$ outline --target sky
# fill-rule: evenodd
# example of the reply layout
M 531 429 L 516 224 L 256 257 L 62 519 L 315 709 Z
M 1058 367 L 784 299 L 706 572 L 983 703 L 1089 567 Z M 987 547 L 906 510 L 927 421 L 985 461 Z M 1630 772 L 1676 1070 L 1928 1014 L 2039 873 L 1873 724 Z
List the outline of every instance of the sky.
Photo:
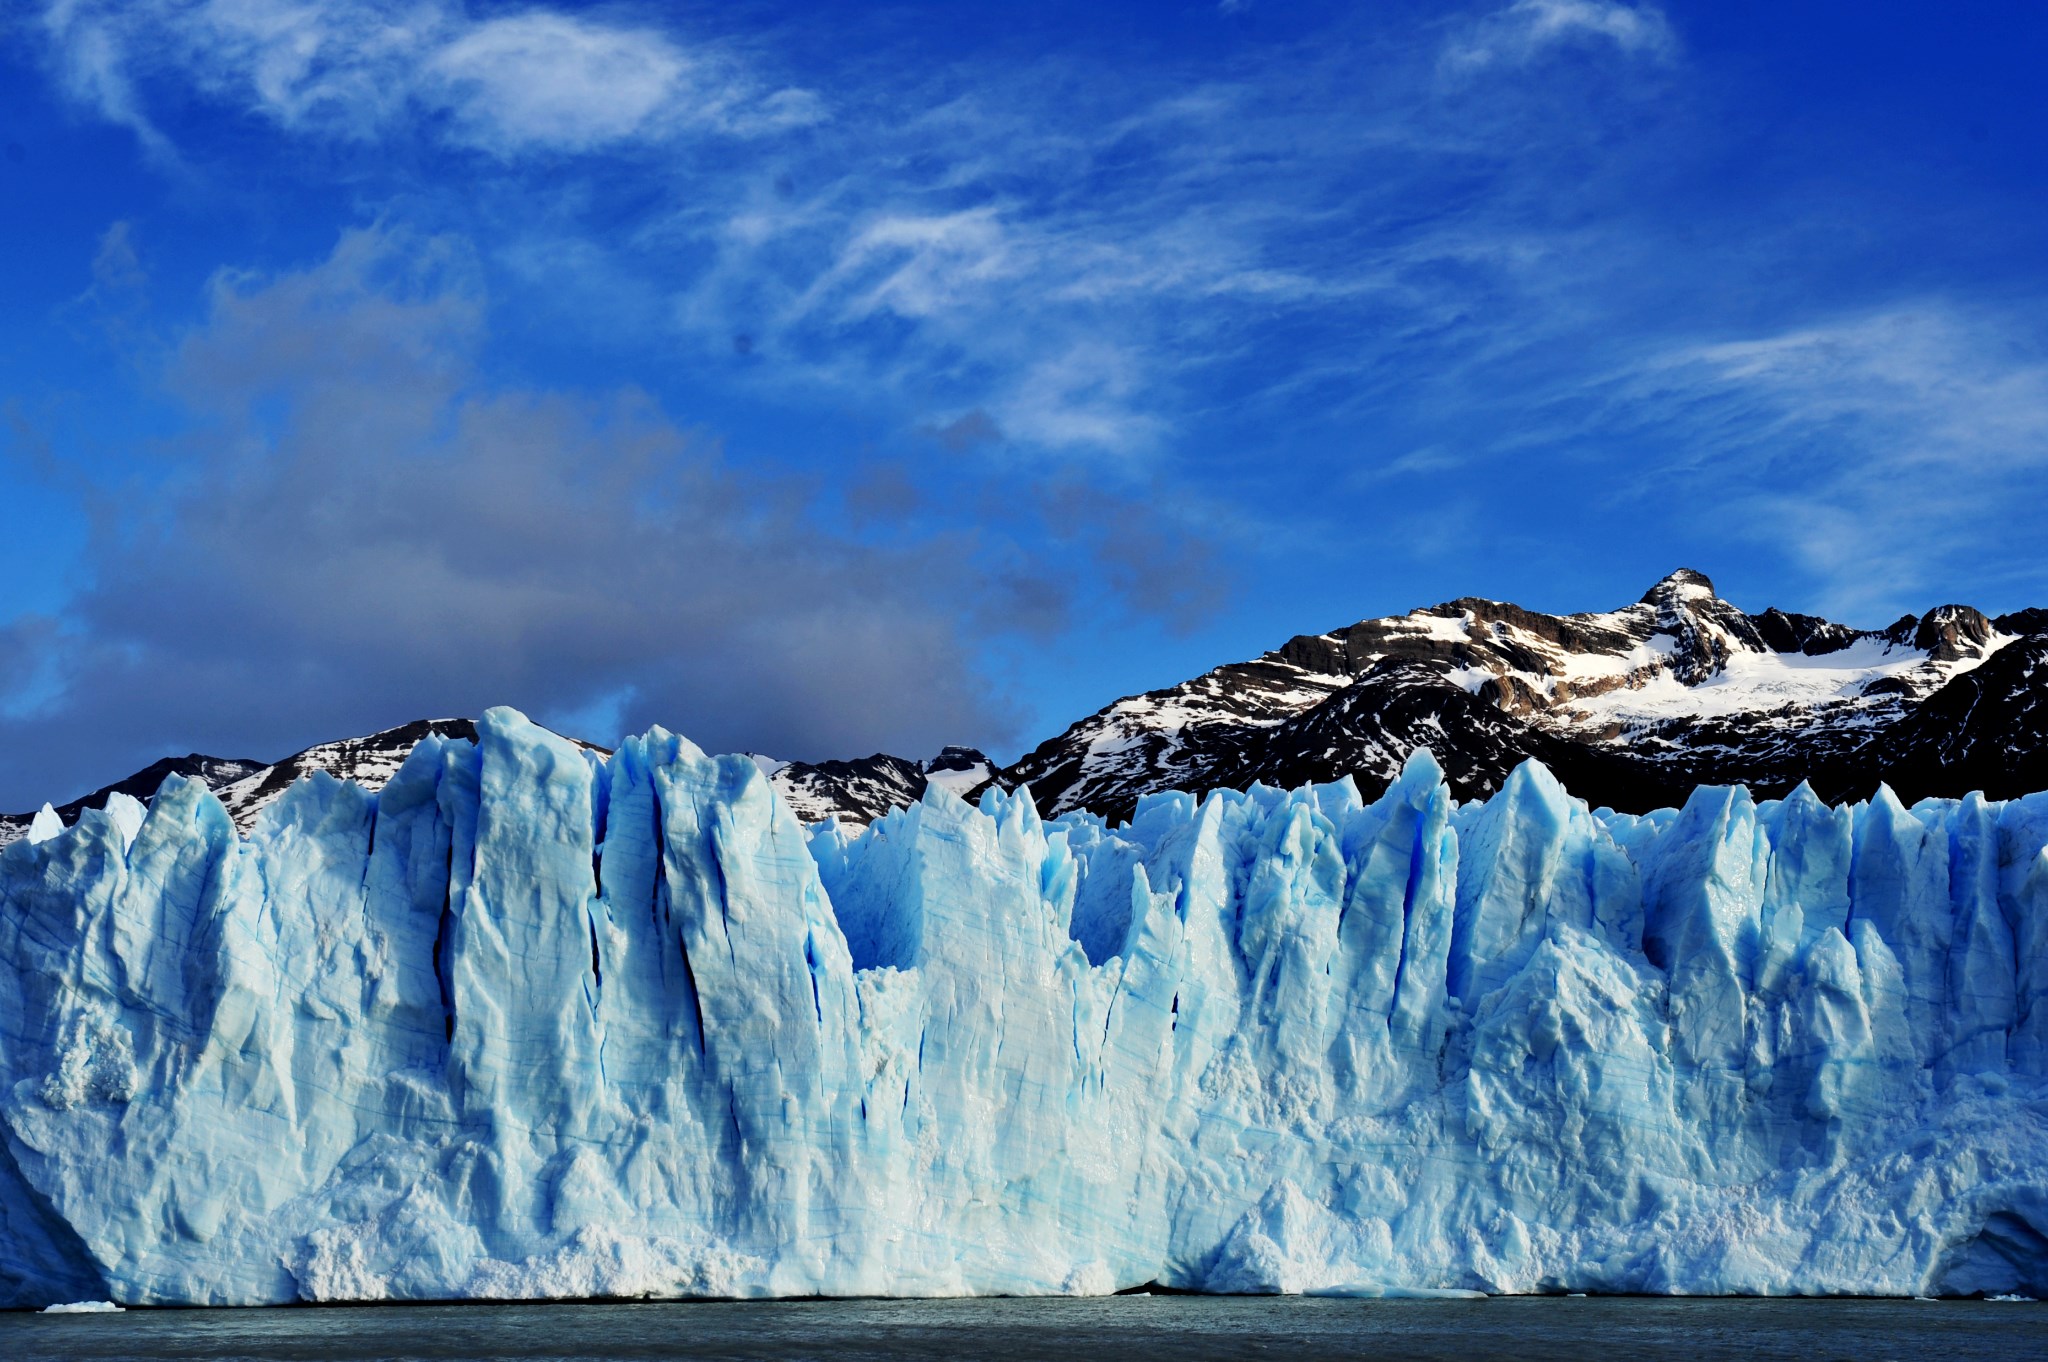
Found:
M 67 800 L 171 753 L 277 758 L 317 741 L 504 703 L 600 743 L 658 722 L 707 746 L 804 760 L 975 744 L 1007 760 L 1108 701 L 1358 619 L 1473 594 L 1558 612 L 1619 607 L 1681 564 L 1710 573 L 1724 598 L 1875 626 L 1953 600 L 1999 613 L 2048 599 L 2048 122 L 2039 108 L 2048 8 L 2035 3 L 1502 0 L 1450 3 L 598 4 L 399 0 L 17 0 L 0 21 L 0 810 Z

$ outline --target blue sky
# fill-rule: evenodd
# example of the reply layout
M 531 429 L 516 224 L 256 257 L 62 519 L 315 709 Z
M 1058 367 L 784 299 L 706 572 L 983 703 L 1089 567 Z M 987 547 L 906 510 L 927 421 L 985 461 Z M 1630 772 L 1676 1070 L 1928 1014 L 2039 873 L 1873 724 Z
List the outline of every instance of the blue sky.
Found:
M 2032 3 L 1632 4 L 1614 0 L 1494 0 L 1462 4 L 550 5 L 333 0 L 52 0 L 0 18 L 0 806 L 66 799 L 171 751 L 275 757 L 316 740 L 503 701 L 600 740 L 659 721 L 708 745 L 809 758 L 975 742 L 1006 758 L 1108 700 L 1355 619 L 1473 593 L 1559 611 L 1621 605 L 1680 563 L 1708 571 L 1728 598 L 1875 624 L 1952 599 L 2000 610 L 2048 601 L 2047 123 L 2038 108 L 2048 11 Z

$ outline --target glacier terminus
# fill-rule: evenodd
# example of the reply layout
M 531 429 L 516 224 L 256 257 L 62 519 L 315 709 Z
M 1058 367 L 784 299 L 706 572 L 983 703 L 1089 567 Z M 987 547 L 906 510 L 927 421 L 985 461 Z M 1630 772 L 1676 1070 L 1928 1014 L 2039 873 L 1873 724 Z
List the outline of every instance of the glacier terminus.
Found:
M 15 1306 L 102 1298 L 128 1305 L 453 1298 L 1101 1293 L 1148 1284 L 1222 1292 L 2041 1293 L 2048 1288 L 2048 795 L 1827 805 L 1806 788 L 1760 803 L 1741 787 L 1701 786 L 1679 809 L 1632 815 L 1589 809 L 1532 760 L 1487 799 L 1458 802 L 1426 749 L 1371 803 L 1350 783 L 1147 796 L 1116 826 L 1084 810 L 1042 819 L 1028 791 L 988 790 L 974 807 L 940 785 L 864 829 L 800 821 L 757 764 L 653 729 L 606 758 L 499 708 L 467 740 L 429 733 L 380 791 L 314 773 L 239 830 L 204 783 L 172 776 L 148 807 L 122 794 L 68 825 L 51 813 L 0 854 L 0 1294 Z

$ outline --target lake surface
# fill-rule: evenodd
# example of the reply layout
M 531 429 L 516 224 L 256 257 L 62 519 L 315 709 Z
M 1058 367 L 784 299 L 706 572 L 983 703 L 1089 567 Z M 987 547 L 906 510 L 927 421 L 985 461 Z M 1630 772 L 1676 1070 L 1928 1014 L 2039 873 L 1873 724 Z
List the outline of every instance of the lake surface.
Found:
M 2048 1358 L 2048 1306 L 2034 1303 L 1513 1297 L 1469 1302 L 1157 1296 L 1094 1299 L 403 1306 L 139 1311 L 108 1315 L 0 1314 L 0 1362 L 47 1358 L 370 1359 L 883 1359 L 1204 1359 L 1556 1359 L 1575 1362 L 1662 1358 L 1831 1362 L 1835 1359 L 1961 1362 Z

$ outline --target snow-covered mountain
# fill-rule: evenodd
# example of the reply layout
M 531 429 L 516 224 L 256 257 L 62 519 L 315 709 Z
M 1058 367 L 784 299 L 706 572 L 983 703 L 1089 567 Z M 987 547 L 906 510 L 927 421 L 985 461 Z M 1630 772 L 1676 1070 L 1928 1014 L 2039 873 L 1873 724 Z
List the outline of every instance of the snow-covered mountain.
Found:
M 398 770 L 415 745 L 429 734 L 474 741 L 475 724 L 465 717 L 416 721 L 370 735 L 319 744 L 225 784 L 209 781 L 241 833 L 247 834 L 259 812 L 280 797 L 297 779 L 320 770 L 343 780 L 353 780 L 370 790 L 381 789 Z
M 1870 632 L 1774 609 L 1752 616 L 1719 597 L 1704 574 L 1680 569 L 1621 610 L 1557 616 L 1472 597 L 1293 640 L 1254 661 L 1223 666 L 1180 685 L 1120 700 L 1070 727 L 1000 774 L 1005 785 L 1029 784 L 1048 813 L 1084 809 L 1119 817 L 1154 790 L 1300 784 L 1352 775 L 1369 797 L 1388 786 L 1416 746 L 1432 748 L 1461 799 L 1493 794 L 1520 761 L 1537 756 L 1588 802 L 1633 812 L 1680 804 L 1699 783 L 1745 783 L 1760 796 L 1782 794 L 1807 779 L 1827 798 L 1863 798 L 1886 780 L 1907 800 L 1984 789 L 1998 797 L 2048 787 L 2048 611 L 1989 618 L 1969 606 L 1947 605 Z
M 55 808 L 52 812 L 66 827 L 75 824 L 82 810 L 105 808 L 110 797 L 119 794 L 146 801 L 153 796 L 166 779 L 174 775 L 197 780 L 219 794 L 234 784 L 272 768 L 253 759 L 219 758 L 194 753 L 183 757 L 165 758 L 92 793 Z M 0 815 L 0 847 L 25 836 L 36 815 L 30 814 Z
M 1719 597 L 1705 575 L 1681 568 L 1623 609 L 1558 616 L 1471 597 L 1293 639 L 1255 660 L 1227 664 L 1173 687 L 1124 698 L 1073 724 L 1004 769 L 976 750 L 950 747 L 928 762 L 887 755 L 810 763 L 754 758 L 800 819 L 863 826 L 918 799 L 928 781 L 967 797 L 1028 784 L 1048 815 L 1084 810 L 1120 819 L 1149 793 L 1326 781 L 1350 774 L 1368 798 L 1387 787 L 1417 746 L 1433 750 L 1461 800 L 1493 794 L 1521 761 L 1536 756 L 1588 803 L 1633 813 L 1682 804 L 1695 785 L 1744 783 L 1762 798 L 1787 792 L 1804 779 L 1827 799 L 1865 799 L 1883 782 L 1908 801 L 1980 789 L 1997 798 L 2048 788 L 2048 609 L 1989 617 L 1966 605 L 1944 605 L 1873 631 L 1773 609 L 1752 616 Z M 55 811 L 67 825 L 116 790 L 146 798 L 172 772 L 201 779 L 221 797 L 242 831 L 300 775 L 317 769 L 379 789 L 423 735 L 472 736 L 469 719 L 435 719 L 317 746 L 273 764 L 197 756 L 168 760 Z M 0 845 L 26 834 L 32 815 L 0 816 Z
M 430 735 L 474 741 L 476 724 L 466 717 L 418 720 L 367 735 L 318 744 L 274 763 L 193 755 L 159 761 L 142 771 L 53 810 L 62 827 L 74 824 L 82 810 L 103 808 L 116 792 L 147 801 L 171 774 L 199 780 L 222 801 L 239 832 L 249 834 L 260 812 L 275 803 L 298 779 L 316 771 L 356 783 L 369 791 L 380 790 L 395 774 L 415 745 Z M 916 802 L 929 781 L 965 798 L 975 798 L 1000 773 L 992 759 L 972 748 L 949 747 L 923 763 L 880 753 L 863 759 L 810 763 L 783 761 L 753 753 L 753 760 L 803 822 L 816 822 L 832 816 L 849 825 L 864 826 L 888 812 Z M 36 814 L 0 815 L 0 847 L 27 836 Z M 576 738 L 577 747 L 595 756 L 609 756 L 609 749 Z
M 275 802 L 299 778 L 319 770 L 342 780 L 353 780 L 367 790 L 380 790 L 396 772 L 417 743 L 429 735 L 475 740 L 475 723 L 466 717 L 418 720 L 372 734 L 318 744 L 273 763 L 192 755 L 162 760 L 129 777 L 54 810 L 66 827 L 74 823 L 82 809 L 104 807 L 116 792 L 145 800 L 151 798 L 172 773 L 201 781 L 222 801 L 238 831 L 248 834 L 261 810 Z M 0 816 L 0 846 L 25 836 L 34 814 Z M 579 741 L 578 746 L 602 754 L 607 750 Z
M 808 823 L 835 816 L 845 824 L 864 826 L 893 810 L 917 801 L 929 781 L 963 797 L 977 797 L 998 772 L 994 762 L 976 749 L 948 746 L 936 757 L 922 763 L 884 754 L 853 760 L 831 760 L 819 763 L 786 762 L 755 755 L 754 759 L 798 817 Z

